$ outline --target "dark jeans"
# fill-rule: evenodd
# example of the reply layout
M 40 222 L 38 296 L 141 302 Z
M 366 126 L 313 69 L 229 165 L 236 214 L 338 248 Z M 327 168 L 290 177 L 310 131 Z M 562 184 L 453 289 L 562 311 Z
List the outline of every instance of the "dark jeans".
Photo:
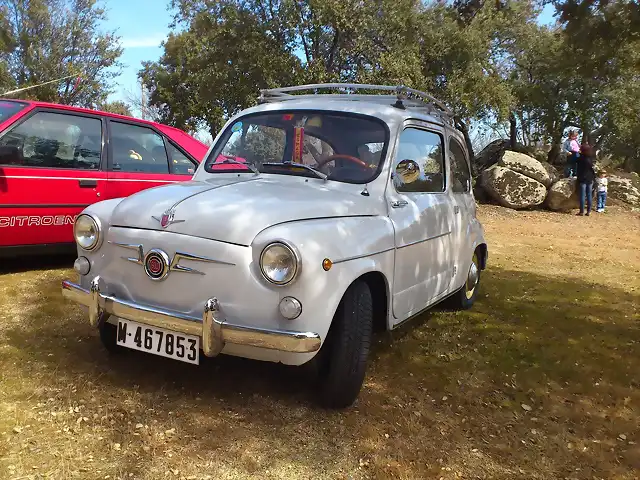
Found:
M 575 177 L 577 172 L 577 159 L 578 157 L 576 153 L 570 152 L 567 157 L 564 174 L 565 174 L 565 177 Z
M 585 183 L 580 182 L 579 186 L 580 190 L 580 213 L 584 213 L 585 201 L 586 196 L 587 210 L 588 214 L 591 210 L 592 206 L 593 192 L 592 188 L 593 186 L 593 182 Z

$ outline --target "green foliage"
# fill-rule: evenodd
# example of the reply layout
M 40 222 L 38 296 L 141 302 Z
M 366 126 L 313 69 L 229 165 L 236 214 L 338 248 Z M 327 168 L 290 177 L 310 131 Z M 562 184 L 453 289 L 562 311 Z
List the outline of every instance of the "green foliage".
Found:
M 96 7 L 96 0 L 3 0 L 0 4 L 0 86 L 4 89 L 26 87 L 71 75 L 75 76 L 63 81 L 41 86 L 19 93 L 20 97 L 89 107 L 104 102 L 109 93 L 109 81 L 120 73 L 109 67 L 118 67 L 117 59 L 123 51 L 117 44 L 118 37 L 111 33 L 102 33 L 99 29 L 100 23 L 106 18 L 104 10 Z M 80 76 L 82 80 L 75 89 L 76 76 Z
M 98 105 L 97 109 L 102 111 L 128 116 L 133 116 L 130 106 L 126 103 L 122 101 L 114 101 L 110 102 L 106 102 Z
M 452 2 L 425 2 L 418 0 L 268 0 L 172 0 L 170 5 L 176 9 L 175 32 L 166 40 L 164 54 L 158 62 L 147 62 L 140 74 L 150 92 L 150 104 L 159 111 L 161 120 L 192 131 L 206 125 L 214 136 L 225 120 L 239 110 L 255 104 L 259 89 L 300 83 L 339 82 L 402 84 L 430 91 L 453 109 L 470 146 L 468 126 L 475 121 L 501 126 L 510 119 L 515 128 L 518 142 L 530 147 L 541 143 L 557 147 L 567 127 L 580 128 L 600 149 L 625 151 L 624 155 L 637 156 L 638 114 L 623 98 L 636 95 L 633 83 L 638 83 L 640 15 L 637 1 L 556 0 L 559 22 L 551 27 L 537 24 L 539 9 L 547 0 L 456 0 Z

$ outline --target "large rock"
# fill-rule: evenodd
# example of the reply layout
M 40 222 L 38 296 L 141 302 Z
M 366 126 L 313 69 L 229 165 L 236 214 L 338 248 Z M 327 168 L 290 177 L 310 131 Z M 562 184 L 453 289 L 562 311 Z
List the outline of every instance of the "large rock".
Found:
M 530 208 L 540 205 L 544 202 L 547 192 L 546 187 L 541 183 L 533 179 L 522 174 L 501 166 L 496 165 L 483 171 L 480 178 L 480 182 L 486 192 L 497 202 L 501 205 L 509 208 L 518 209 Z
M 540 161 L 540 162 L 543 167 L 547 172 L 550 178 L 550 184 L 545 186 L 548 188 L 559 180 L 562 176 L 556 167 L 551 164 L 548 162 L 544 161 Z
M 640 182 L 636 176 L 629 175 L 627 178 L 615 175 L 608 176 L 608 197 L 615 199 L 635 207 L 640 207 Z
M 549 209 L 555 211 L 566 212 L 579 207 L 579 198 L 577 190 L 577 181 L 575 177 L 573 178 L 563 178 L 554 183 L 549 190 L 545 202 L 545 206 Z
M 508 140 L 499 139 L 488 144 L 482 151 L 475 155 L 473 161 L 475 174 L 479 174 L 486 169 L 496 164 L 500 159 L 505 150 L 510 145 Z
M 541 162 L 530 156 L 522 153 L 506 150 L 498 163 L 499 166 L 506 168 L 530 178 L 542 184 L 548 188 L 552 183 L 549 174 Z

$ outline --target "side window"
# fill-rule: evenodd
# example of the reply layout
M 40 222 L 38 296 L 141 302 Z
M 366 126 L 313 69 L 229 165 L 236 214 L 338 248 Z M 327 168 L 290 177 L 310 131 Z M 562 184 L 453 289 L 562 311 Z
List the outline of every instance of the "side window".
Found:
M 11 130 L 0 139 L 0 164 L 38 167 L 97 170 L 100 165 L 102 145 L 102 127 L 101 120 L 95 118 L 48 112 L 38 112 Z
M 417 192 L 432 193 L 443 192 L 445 188 L 444 160 L 443 140 L 439 134 L 416 128 L 406 128 L 400 136 L 393 178 L 395 186 L 399 192 Z
M 142 126 L 111 121 L 111 135 L 110 142 L 112 146 L 113 158 L 113 170 L 122 172 L 141 173 L 150 173 L 169 174 L 169 163 L 163 137 L 150 128 Z
M 171 142 L 167 141 L 170 160 L 170 170 L 171 174 L 188 175 L 192 176 L 195 172 L 197 165 L 177 148 Z
M 449 145 L 449 152 L 452 176 L 451 183 L 451 191 L 457 193 L 465 193 L 470 191 L 471 175 L 464 150 L 460 144 L 451 137 Z

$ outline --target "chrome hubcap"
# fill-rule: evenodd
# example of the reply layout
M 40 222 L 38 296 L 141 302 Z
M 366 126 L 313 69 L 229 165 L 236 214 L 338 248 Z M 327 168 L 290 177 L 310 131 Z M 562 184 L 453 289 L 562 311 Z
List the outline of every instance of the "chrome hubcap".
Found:
M 466 298 L 470 300 L 474 293 L 478 283 L 479 279 L 479 268 L 477 262 L 477 257 L 478 256 L 474 255 L 469 270 L 465 288 Z

